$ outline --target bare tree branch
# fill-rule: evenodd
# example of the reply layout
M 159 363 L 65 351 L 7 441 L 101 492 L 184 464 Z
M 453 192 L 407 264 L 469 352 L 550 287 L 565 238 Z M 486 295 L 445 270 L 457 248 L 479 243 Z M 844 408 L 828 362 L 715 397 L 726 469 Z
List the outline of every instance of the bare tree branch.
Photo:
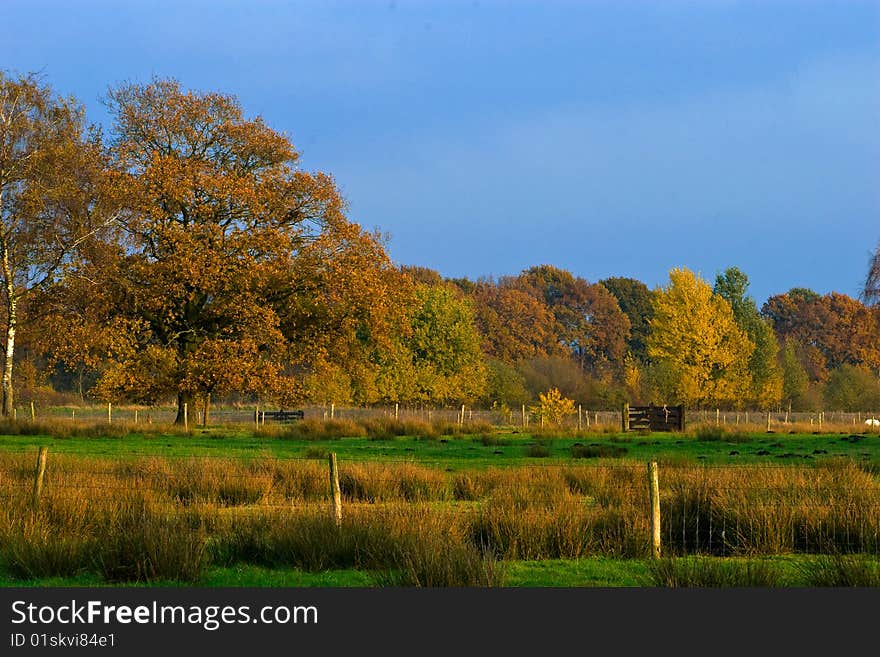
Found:
M 865 303 L 869 305 L 875 305 L 880 304 L 880 246 L 879 244 L 870 260 L 868 271 L 861 297 Z

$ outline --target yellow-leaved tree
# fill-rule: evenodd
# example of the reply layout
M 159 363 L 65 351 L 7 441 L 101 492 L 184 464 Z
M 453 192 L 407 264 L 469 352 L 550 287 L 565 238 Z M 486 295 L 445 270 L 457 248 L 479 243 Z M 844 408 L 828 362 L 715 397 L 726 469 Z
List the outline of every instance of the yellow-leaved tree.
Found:
M 545 393 L 539 393 L 539 405 L 531 409 L 534 416 L 547 422 L 553 426 L 561 426 L 565 418 L 575 412 L 575 405 L 574 401 L 563 396 L 557 388 L 552 388 Z
M 749 358 L 755 346 L 737 325 L 730 304 L 719 295 L 714 294 L 709 284 L 696 274 L 685 268 L 676 268 L 669 273 L 669 286 L 657 290 L 653 298 L 654 316 L 650 323 L 651 330 L 647 340 L 648 354 L 662 373 L 661 391 L 669 397 L 668 401 L 679 402 L 690 406 L 735 405 L 748 396 L 750 385 Z

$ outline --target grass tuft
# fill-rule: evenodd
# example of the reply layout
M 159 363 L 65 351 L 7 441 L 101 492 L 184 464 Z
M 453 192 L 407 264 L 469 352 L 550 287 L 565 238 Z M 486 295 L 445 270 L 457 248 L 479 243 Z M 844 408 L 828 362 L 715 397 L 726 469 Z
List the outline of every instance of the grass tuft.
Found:
M 649 581 L 651 585 L 661 587 L 702 587 L 717 588 L 740 587 L 780 587 L 783 583 L 782 572 L 776 565 L 767 560 L 741 560 L 705 557 L 689 557 L 687 558 L 666 558 L 650 562 L 648 568 Z
M 880 560 L 875 556 L 860 554 L 854 554 L 832 553 L 827 555 L 819 555 L 801 564 L 800 569 L 808 586 L 823 587 L 880 587 Z
M 628 453 L 628 448 L 614 445 L 591 445 L 587 446 L 576 444 L 570 448 L 571 457 L 575 459 L 587 458 L 616 458 Z
M 755 437 L 743 432 L 733 431 L 720 427 L 702 427 L 697 429 L 694 435 L 696 440 L 702 442 L 718 442 L 741 443 L 747 443 L 754 442 Z

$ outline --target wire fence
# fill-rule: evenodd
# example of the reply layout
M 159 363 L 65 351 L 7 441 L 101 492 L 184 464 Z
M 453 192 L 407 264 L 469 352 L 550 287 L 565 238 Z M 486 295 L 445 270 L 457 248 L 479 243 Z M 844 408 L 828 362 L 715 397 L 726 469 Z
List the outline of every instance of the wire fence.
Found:
M 297 410 L 303 410 L 303 419 L 324 421 L 329 420 L 361 422 L 383 420 L 410 422 L 482 425 L 500 428 L 537 428 L 551 425 L 532 406 L 486 409 L 466 406 L 444 407 L 399 404 L 380 406 L 355 406 L 329 404 L 298 406 Z M 715 426 L 730 429 L 782 431 L 789 429 L 808 430 L 848 430 L 880 433 L 880 410 L 852 411 L 820 411 L 687 409 L 687 425 Z M 174 406 L 98 405 L 68 406 L 45 406 L 33 404 L 15 409 L 15 419 L 59 420 L 76 424 L 105 423 L 146 424 L 172 424 L 179 412 Z M 208 408 L 208 423 L 212 426 L 263 426 L 274 423 L 271 412 L 290 409 L 255 404 L 251 405 L 219 405 Z M 578 429 L 599 431 L 620 430 L 622 426 L 621 410 L 596 409 L 580 403 L 575 410 L 563 417 L 557 427 L 566 430 Z M 194 427 L 205 424 L 204 406 L 194 404 L 187 412 L 187 422 Z

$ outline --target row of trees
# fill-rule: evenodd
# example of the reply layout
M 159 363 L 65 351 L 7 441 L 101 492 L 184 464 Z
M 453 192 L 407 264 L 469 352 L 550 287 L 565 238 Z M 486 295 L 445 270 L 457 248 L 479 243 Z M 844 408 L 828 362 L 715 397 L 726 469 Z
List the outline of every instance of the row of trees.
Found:
M 733 267 L 717 278 L 714 288 L 687 269 L 672 270 L 668 286 L 652 291 L 635 279 L 613 278 L 593 283 L 546 264 L 497 280 L 445 279 L 427 268 L 394 266 L 385 252 L 383 239 L 348 219 L 346 205 L 330 175 L 302 170 L 290 138 L 245 115 L 233 96 L 184 90 L 174 79 L 122 85 L 110 90 L 107 101 L 114 122 L 107 133 L 85 124 L 83 107 L 73 99 L 59 98 L 36 78 L 0 76 L 0 256 L 5 344 L 2 411 L 10 414 L 17 391 L 75 390 L 83 397 L 153 403 L 175 398 L 179 407 L 218 398 L 258 398 L 289 406 L 303 401 L 369 404 L 379 402 L 520 404 L 553 387 L 584 402 L 615 404 L 622 399 L 682 401 L 690 405 L 809 405 L 824 393 L 843 406 L 878 386 L 878 310 L 848 297 L 797 290 L 771 298 L 760 311 L 747 293 L 747 276 Z M 866 300 L 875 302 L 877 274 L 870 270 Z
M 652 291 L 638 279 L 610 278 L 591 284 L 553 267 L 543 265 L 497 281 L 451 281 L 474 305 L 477 328 L 490 361 L 489 399 L 524 401 L 554 386 L 571 398 L 596 400 L 611 408 L 623 400 L 683 402 L 691 406 L 774 408 L 785 405 L 795 410 L 830 408 L 852 410 L 880 407 L 880 309 L 838 293 L 822 295 L 802 288 L 771 297 L 760 309 L 748 294 L 748 277 L 735 266 L 719 274 L 712 285 L 688 269 L 673 269 L 667 285 Z

